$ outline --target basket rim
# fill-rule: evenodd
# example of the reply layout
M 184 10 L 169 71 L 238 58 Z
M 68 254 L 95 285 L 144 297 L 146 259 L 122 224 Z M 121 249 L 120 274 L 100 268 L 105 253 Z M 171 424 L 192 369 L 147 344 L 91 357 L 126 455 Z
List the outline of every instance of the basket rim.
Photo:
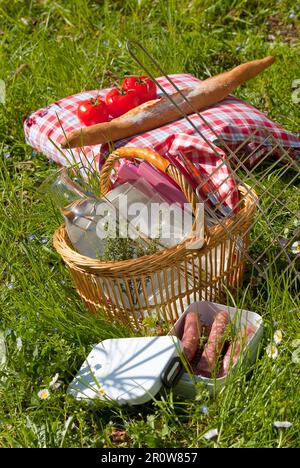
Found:
M 130 275 L 130 270 L 138 270 L 140 265 L 144 271 L 147 262 L 149 267 L 149 272 L 158 266 L 164 264 L 167 258 L 173 264 L 183 252 L 188 251 L 191 253 L 194 251 L 202 250 L 208 247 L 211 248 L 218 242 L 219 238 L 225 232 L 224 225 L 228 230 L 238 224 L 242 218 L 249 219 L 256 208 L 257 195 L 254 189 L 246 185 L 237 187 L 243 197 L 244 205 L 239 212 L 232 217 L 224 220 L 223 226 L 220 224 L 207 228 L 204 245 L 199 249 L 186 249 L 186 242 L 193 240 L 193 236 L 172 247 L 161 250 L 149 255 L 145 255 L 137 258 L 119 261 L 115 260 L 103 260 L 86 257 L 75 250 L 72 246 L 64 224 L 61 225 L 55 232 L 53 236 L 53 245 L 57 252 L 61 255 L 65 262 L 80 270 L 87 271 L 101 270 L 102 274 L 106 269 L 110 274 L 119 273 L 123 270 L 128 275 Z

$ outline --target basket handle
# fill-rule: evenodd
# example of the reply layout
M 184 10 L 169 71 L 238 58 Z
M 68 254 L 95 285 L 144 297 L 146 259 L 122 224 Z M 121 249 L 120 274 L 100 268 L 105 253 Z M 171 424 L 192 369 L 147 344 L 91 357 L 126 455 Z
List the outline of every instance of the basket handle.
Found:
M 147 148 L 131 147 L 121 147 L 110 154 L 106 160 L 101 171 L 101 179 L 100 184 L 101 192 L 104 196 L 108 193 L 112 185 L 110 177 L 111 172 L 115 164 L 119 159 L 126 158 L 138 158 L 149 162 L 157 168 L 171 177 L 181 189 L 188 201 L 191 204 L 194 215 L 196 215 L 196 195 L 184 176 L 180 172 L 177 168 L 164 158 L 158 153 Z

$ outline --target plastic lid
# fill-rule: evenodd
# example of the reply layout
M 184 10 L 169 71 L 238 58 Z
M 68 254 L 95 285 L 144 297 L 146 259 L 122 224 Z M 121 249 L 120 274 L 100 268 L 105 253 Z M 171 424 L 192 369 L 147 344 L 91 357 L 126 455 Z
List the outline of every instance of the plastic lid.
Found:
M 109 339 L 99 343 L 93 349 L 68 388 L 68 393 L 79 399 L 109 398 L 121 404 L 128 404 L 133 405 L 145 403 L 158 393 L 164 383 L 171 385 L 181 370 L 181 366 L 177 351 L 181 345 L 179 340 L 173 336 Z

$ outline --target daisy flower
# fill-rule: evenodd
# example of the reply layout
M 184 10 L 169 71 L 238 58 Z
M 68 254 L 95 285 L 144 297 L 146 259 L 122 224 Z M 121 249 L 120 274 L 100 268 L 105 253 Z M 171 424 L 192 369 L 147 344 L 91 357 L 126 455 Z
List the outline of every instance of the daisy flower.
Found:
M 266 351 L 268 357 L 274 359 L 276 359 L 278 356 L 278 350 L 276 346 L 272 344 L 271 344 L 267 346 Z
M 280 344 L 283 338 L 283 335 L 281 330 L 276 330 L 273 337 L 275 344 Z
M 296 255 L 300 253 L 300 241 L 297 241 L 293 243 L 292 246 L 291 251 L 292 249 L 292 253 Z
M 43 389 L 38 392 L 38 396 L 41 400 L 45 400 L 49 398 L 50 396 L 50 394 L 48 389 Z
M 105 390 L 103 388 L 99 388 L 97 394 L 98 392 L 98 396 L 101 398 L 103 398 L 105 395 Z
M 210 430 L 203 435 L 203 437 L 207 440 L 211 440 L 217 437 L 219 432 L 218 433 L 218 429 L 212 429 Z
M 273 424 L 274 427 L 279 428 L 288 428 L 292 426 L 293 424 L 291 422 L 287 421 L 274 421 Z

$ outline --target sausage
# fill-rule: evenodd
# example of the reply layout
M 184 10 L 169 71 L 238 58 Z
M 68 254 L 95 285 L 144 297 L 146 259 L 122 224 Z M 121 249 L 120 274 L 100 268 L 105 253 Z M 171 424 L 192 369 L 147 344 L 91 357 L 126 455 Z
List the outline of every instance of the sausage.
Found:
M 183 334 L 181 341 L 183 347 L 183 351 L 187 358 L 190 363 L 195 356 L 197 349 L 199 345 L 199 341 L 201 336 L 202 326 L 199 317 L 198 313 L 194 312 L 190 312 L 186 315 Z
M 255 332 L 256 330 L 254 326 L 249 324 L 241 330 L 239 332 L 235 340 L 230 345 L 224 357 L 220 371 L 218 377 L 223 377 L 227 374 L 231 367 L 233 367 L 237 362 L 241 352 Z
M 196 375 L 202 375 L 206 377 L 210 377 L 212 372 L 215 370 L 217 364 L 218 358 L 223 347 L 225 339 L 224 337 L 226 328 L 229 322 L 229 315 L 227 311 L 220 311 L 216 316 L 213 323 L 208 339 L 207 343 L 205 344 L 203 352 L 199 361 L 196 367 Z

